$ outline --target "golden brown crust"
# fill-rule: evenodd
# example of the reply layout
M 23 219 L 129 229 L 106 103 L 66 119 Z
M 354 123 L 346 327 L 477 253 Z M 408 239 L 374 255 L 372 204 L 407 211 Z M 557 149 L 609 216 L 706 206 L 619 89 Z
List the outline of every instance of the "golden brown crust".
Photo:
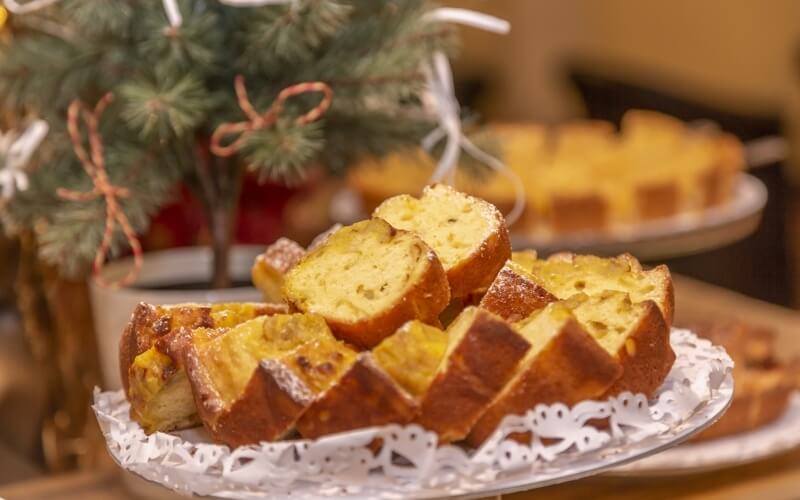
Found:
M 467 439 L 470 445 L 477 448 L 491 435 L 506 415 L 520 415 L 540 404 L 563 403 L 570 406 L 584 400 L 596 399 L 603 395 L 621 375 L 623 370 L 621 364 L 606 352 L 574 319 L 569 319 L 559 332 L 525 369 L 509 382 L 509 386 L 490 404 L 472 429 Z
M 498 228 L 490 235 L 476 251 L 458 265 L 451 268 L 446 272 L 449 283 L 452 297 L 465 297 L 479 290 L 490 286 L 496 275 L 511 255 L 511 246 L 509 234 L 502 214 L 495 207 L 493 215 Z
M 200 411 L 207 428 L 215 440 L 232 447 L 279 439 L 292 430 L 295 421 L 313 399 L 313 395 L 299 385 L 300 390 L 286 391 L 286 387 L 279 382 L 286 373 L 268 361 L 262 361 L 254 373 L 241 396 L 228 408 L 221 412 L 207 411 L 220 403 L 209 398 L 203 401 L 204 411 Z
M 426 247 L 427 257 L 427 265 L 419 280 L 407 290 L 406 294 L 378 315 L 355 322 L 342 321 L 329 317 L 325 318 L 337 338 L 363 349 L 372 348 L 387 336 L 393 333 L 407 321 L 417 319 L 429 324 L 437 324 L 439 315 L 449 303 L 450 298 L 449 287 L 446 275 L 441 263 L 432 251 Z M 287 302 L 297 310 L 303 310 L 287 295 Z M 316 313 L 325 315 L 319 311 L 313 311 Z
M 143 303 L 139 303 L 135 309 L 121 337 L 119 350 L 120 374 L 124 389 L 127 395 L 129 388 L 129 369 L 136 357 L 153 346 L 156 340 L 178 330 L 183 327 L 196 328 L 212 326 L 211 307 L 207 305 L 187 304 L 172 306 L 159 306 Z
M 422 399 L 420 415 L 417 420 L 424 428 L 437 432 L 440 444 L 460 440 L 467 435 L 481 413 L 512 376 L 519 362 L 530 347 L 529 343 L 508 324 L 488 311 L 477 309 L 471 325 L 447 358 Z
M 446 270 L 450 288 L 451 297 L 458 298 L 468 295 L 476 290 L 484 289 L 490 285 L 494 277 L 511 255 L 510 237 L 502 213 L 493 205 L 481 199 L 457 191 L 449 186 L 438 184 L 434 184 L 424 188 L 422 196 L 418 198 L 410 198 L 420 202 L 437 197 L 445 196 L 467 200 L 471 204 L 479 208 L 482 215 L 487 219 L 492 231 L 471 254 L 465 255 L 456 263 Z M 392 212 L 397 198 L 389 198 L 386 202 L 375 209 L 373 213 L 373 217 L 385 217 L 388 222 L 406 230 L 415 231 L 414 223 L 409 224 L 401 219 L 392 217 Z M 410 199 L 409 195 L 400 195 L 398 198 Z M 427 243 L 434 246 L 429 240 Z
M 265 252 L 256 257 L 251 272 L 251 276 L 254 286 L 262 292 L 265 301 L 278 303 L 282 301 L 281 291 L 285 273 L 300 261 L 306 253 L 305 249 L 294 241 L 287 238 L 281 238 L 266 248 Z
M 636 203 L 640 217 L 645 220 L 662 218 L 675 215 L 679 210 L 679 190 L 677 182 L 652 183 L 636 186 L 635 191 L 635 195 Z
M 601 231 L 607 226 L 609 209 L 607 201 L 599 195 L 590 194 L 585 196 L 569 195 L 554 195 L 551 201 L 549 219 L 554 231 L 564 233 L 586 231 Z
M 692 330 L 713 343 L 724 347 L 735 363 L 733 374 L 735 384 L 734 399 L 729 409 L 718 422 L 692 440 L 703 441 L 749 431 L 774 421 L 782 415 L 788 405 L 789 397 L 794 389 L 798 388 L 800 359 L 791 360 L 787 363 L 782 363 L 775 351 L 776 332 L 766 328 L 761 328 L 730 318 L 713 318 L 690 326 Z
M 480 307 L 493 313 L 511 323 L 521 320 L 550 303 L 559 299 L 525 275 L 512 263 L 507 263 L 499 273 L 480 302 Z
M 340 380 L 312 403 L 297 422 L 296 428 L 304 438 L 313 439 L 329 434 L 367 427 L 385 425 L 392 423 L 405 424 L 411 421 L 420 409 L 415 400 L 385 373 L 372 358 L 370 353 L 361 353 L 356 361 Z
M 607 390 L 606 396 L 612 396 L 628 390 L 633 393 L 642 393 L 650 397 L 660 387 L 670 370 L 675 360 L 675 355 L 670 343 L 670 331 L 657 305 L 652 301 L 647 301 L 642 303 L 645 307 L 642 315 L 623 345 L 617 353 L 617 357 L 624 369 L 622 376 Z

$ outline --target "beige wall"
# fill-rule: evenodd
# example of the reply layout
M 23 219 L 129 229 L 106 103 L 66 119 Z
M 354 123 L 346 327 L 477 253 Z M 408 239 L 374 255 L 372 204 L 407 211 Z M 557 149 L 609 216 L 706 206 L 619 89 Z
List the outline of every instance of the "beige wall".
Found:
M 580 114 L 580 108 L 561 80 L 561 64 L 572 57 L 602 61 L 617 68 L 630 68 L 633 80 L 670 91 L 680 96 L 696 98 L 735 110 L 756 112 L 794 108 L 800 91 L 800 1 L 786 0 L 449 0 L 450 5 L 472 8 L 504 17 L 512 22 L 512 33 L 505 37 L 463 28 L 464 46 L 456 65 L 457 75 L 490 74 L 494 91 L 490 101 L 481 105 L 492 118 L 529 118 L 556 120 Z

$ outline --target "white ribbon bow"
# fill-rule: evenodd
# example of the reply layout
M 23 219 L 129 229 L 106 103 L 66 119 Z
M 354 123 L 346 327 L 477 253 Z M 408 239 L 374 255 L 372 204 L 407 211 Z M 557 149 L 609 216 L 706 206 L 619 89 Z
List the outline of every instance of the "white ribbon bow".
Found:
M 4 4 L 7 10 L 15 14 L 23 14 L 32 12 L 47 7 L 56 3 L 61 0 L 33 0 L 29 2 L 20 3 L 15 0 L 4 0 Z
M 10 199 L 18 191 L 25 191 L 29 186 L 28 178 L 24 169 L 35 151 L 48 133 L 49 127 L 47 123 L 41 120 L 36 120 L 28 126 L 26 130 L 19 137 L 12 131 L 0 135 L 0 150 L 4 158 L 4 167 L 0 172 L 0 195 L 6 199 Z
M 481 150 L 464 135 L 461 127 L 460 108 L 454 93 L 452 71 L 446 55 L 439 50 L 433 54 L 429 65 L 424 68 L 428 86 L 428 94 L 439 120 L 439 125 L 422 140 L 422 147 L 428 152 L 441 140 L 446 139 L 444 151 L 429 181 L 438 182 L 445 181 L 454 185 L 461 149 L 496 172 L 509 178 L 515 190 L 515 202 L 513 208 L 506 216 L 507 223 L 511 225 L 520 217 L 525 205 L 525 191 L 520 177 L 498 159 Z M 504 34 L 510 32 L 510 24 L 505 20 L 470 10 L 453 8 L 438 8 L 425 15 L 425 21 L 451 22 L 464 24 L 496 33 Z
M 15 0 L 2 0 L 9 11 L 16 14 L 23 14 L 33 12 L 45 8 L 58 2 L 61 0 L 34 0 L 24 3 L 20 3 Z M 218 0 L 223 4 L 236 7 L 253 7 L 270 5 L 289 4 L 294 4 L 298 0 Z M 182 26 L 183 18 L 176 0 L 162 0 L 166 15 L 171 26 L 176 28 Z

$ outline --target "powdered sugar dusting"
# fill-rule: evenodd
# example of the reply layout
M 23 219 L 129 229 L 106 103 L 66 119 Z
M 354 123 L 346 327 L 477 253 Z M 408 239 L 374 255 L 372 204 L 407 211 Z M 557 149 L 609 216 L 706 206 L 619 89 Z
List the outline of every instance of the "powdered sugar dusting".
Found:
M 294 376 L 288 368 L 278 361 L 271 359 L 265 359 L 260 362 L 260 366 L 270 374 L 277 385 L 297 403 L 305 405 L 309 404 L 314 400 L 314 395 L 298 377 Z
M 306 250 L 296 242 L 290 239 L 282 237 L 272 244 L 268 246 L 264 253 L 258 256 L 257 260 L 262 262 L 283 274 L 296 265 L 306 254 Z

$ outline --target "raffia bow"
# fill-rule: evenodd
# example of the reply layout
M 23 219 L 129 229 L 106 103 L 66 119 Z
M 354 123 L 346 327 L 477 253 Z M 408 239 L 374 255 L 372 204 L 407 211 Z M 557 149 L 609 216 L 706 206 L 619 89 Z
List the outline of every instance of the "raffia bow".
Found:
M 223 123 L 213 132 L 210 143 L 210 149 L 213 154 L 222 157 L 228 157 L 238 153 L 248 133 L 257 130 L 266 128 L 273 125 L 279 117 L 287 100 L 292 97 L 300 94 L 317 92 L 323 94 L 322 100 L 309 111 L 295 119 L 295 124 L 302 125 L 315 121 L 321 117 L 331 105 L 333 94 L 331 87 L 323 82 L 305 82 L 292 85 L 283 89 L 266 112 L 261 115 L 256 111 L 249 99 L 245 85 L 244 76 L 238 75 L 235 80 L 235 90 L 239 106 L 247 116 L 249 120 L 232 123 Z M 229 145 L 222 145 L 222 140 L 235 134 L 239 134 Z
M 87 192 L 74 191 L 61 188 L 57 189 L 57 195 L 65 200 L 86 202 L 102 197 L 106 205 L 106 217 L 103 237 L 94 260 L 93 269 L 96 282 L 103 287 L 118 288 L 131 283 L 141 269 L 143 259 L 141 245 L 127 217 L 121 207 L 119 199 L 130 196 L 129 189 L 111 184 L 106 169 L 102 142 L 99 132 L 99 118 L 113 99 L 113 95 L 108 93 L 98 101 L 93 110 L 88 110 L 80 100 L 73 100 L 68 109 L 68 128 L 73 148 L 85 171 L 94 184 L 94 188 Z M 133 252 L 134 262 L 133 268 L 121 279 L 108 283 L 101 274 L 109 253 L 116 224 L 120 226 Z M 82 117 L 86 125 L 90 149 L 89 154 L 83 146 L 79 124 Z

